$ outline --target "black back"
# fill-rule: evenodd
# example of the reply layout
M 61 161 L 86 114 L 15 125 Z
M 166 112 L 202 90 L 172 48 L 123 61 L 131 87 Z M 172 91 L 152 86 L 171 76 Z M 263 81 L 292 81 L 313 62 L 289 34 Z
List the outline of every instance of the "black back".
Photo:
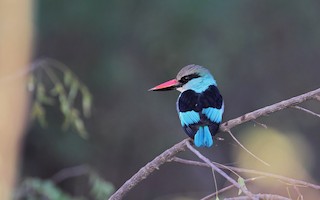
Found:
M 212 135 L 214 136 L 217 132 L 219 128 L 220 123 L 213 122 L 207 118 L 204 114 L 201 113 L 203 108 L 210 108 L 208 107 L 214 108 L 221 109 L 223 104 L 223 99 L 217 87 L 213 85 L 212 85 L 208 87 L 208 89 L 201 93 L 198 93 L 192 90 L 187 90 L 182 93 L 181 94 L 177 102 L 177 111 L 180 112 L 195 111 L 199 113 L 200 115 L 200 122 L 195 124 L 191 124 L 183 127 L 185 131 L 189 137 L 194 138 L 194 136 L 198 130 L 199 126 L 208 126 Z

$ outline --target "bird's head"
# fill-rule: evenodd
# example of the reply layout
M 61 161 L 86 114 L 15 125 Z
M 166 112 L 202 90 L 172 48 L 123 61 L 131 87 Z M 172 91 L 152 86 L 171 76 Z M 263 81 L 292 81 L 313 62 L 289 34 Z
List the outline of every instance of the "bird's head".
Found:
M 201 66 L 192 64 L 182 68 L 178 73 L 175 79 L 170 80 L 154 87 L 149 90 L 150 91 L 164 91 L 171 90 L 175 89 L 181 92 L 191 89 L 199 93 L 204 91 L 211 85 L 217 85 L 215 80 L 209 71 L 205 68 Z

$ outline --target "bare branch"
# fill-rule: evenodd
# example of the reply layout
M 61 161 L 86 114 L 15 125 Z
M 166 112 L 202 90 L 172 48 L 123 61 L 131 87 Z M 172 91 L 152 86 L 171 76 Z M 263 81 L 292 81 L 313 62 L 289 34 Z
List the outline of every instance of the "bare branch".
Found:
M 159 169 L 160 166 L 166 162 L 167 162 L 175 155 L 180 152 L 185 150 L 186 149 L 186 145 L 189 141 L 189 139 L 184 139 L 184 140 L 176 144 L 172 147 L 168 149 L 154 159 L 143 167 L 134 175 L 121 186 L 109 199 L 110 200 L 117 200 L 121 199 L 136 185 L 154 171 L 154 170 Z
M 90 169 L 87 165 L 81 165 L 72 167 L 64 169 L 63 169 L 51 177 L 51 180 L 56 183 L 62 182 L 62 181 L 66 179 L 83 175 L 89 173 Z
M 228 186 L 223 188 L 216 192 L 206 196 L 207 197 L 204 197 L 200 200 L 209 200 L 211 199 L 219 193 L 221 193 L 229 190 L 235 187 L 234 185 L 230 185 Z M 265 178 L 264 176 L 260 176 L 258 177 L 257 177 L 246 179 L 243 181 L 246 183 L 254 181 L 258 179 Z
M 258 175 L 278 179 L 287 183 L 298 186 L 303 186 L 312 188 L 318 190 L 320 190 L 320 185 L 316 185 L 311 183 L 287 177 L 275 174 L 253 170 L 235 167 L 228 166 L 218 163 L 213 162 L 214 164 L 220 168 L 222 168 L 235 171 L 239 173 L 245 173 Z M 205 167 L 212 167 L 206 163 L 204 163 L 196 161 L 188 160 L 175 157 L 172 160 L 180 163 L 198 166 Z
M 239 142 L 236 137 L 232 134 L 230 130 L 227 131 L 233 139 L 234 140 L 238 143 L 238 145 L 242 148 L 249 154 L 262 163 L 267 166 L 271 166 L 270 164 L 264 161 L 258 157 L 250 151 Z
M 289 198 L 278 195 L 270 194 L 256 194 L 254 197 L 258 199 L 263 199 L 278 200 L 292 200 L 290 199 Z M 249 200 L 251 199 L 246 196 L 240 196 L 238 197 L 226 198 L 223 200 Z
M 297 193 L 298 194 L 298 198 L 297 199 L 299 200 L 303 200 L 304 198 L 298 187 L 295 185 L 293 187 Z
M 205 163 L 191 160 L 183 159 L 178 157 L 174 157 L 169 161 L 172 161 L 184 164 L 196 166 L 207 167 L 209 167 L 209 165 Z
M 243 193 L 249 197 L 249 199 L 258 199 L 254 197 L 253 194 L 244 187 L 242 186 L 232 178 L 229 176 L 223 171 L 215 165 L 207 158 L 204 156 L 198 151 L 193 147 L 191 145 L 188 141 L 187 144 L 187 146 L 190 151 L 191 151 L 202 160 L 207 164 L 213 169 L 216 171 L 225 178 L 236 187 L 241 190 L 242 190 Z
M 218 198 L 219 191 L 218 190 L 218 186 L 215 174 L 215 171 L 212 167 L 211 169 L 214 181 L 215 186 L 215 190 L 216 192 L 215 193 Z
M 292 106 L 292 107 L 297 109 L 300 110 L 301 110 L 312 115 L 320 118 L 320 115 L 316 113 L 302 107 L 298 106 Z
M 132 188 L 149 175 L 156 169 L 166 162 L 168 162 L 178 153 L 185 150 L 189 139 L 185 139 L 167 150 L 155 158 L 153 160 L 143 167 L 134 175 L 121 186 L 110 198 L 112 200 L 118 200 L 123 198 Z M 247 122 L 269 114 L 298 104 L 311 99 L 315 99 L 319 100 L 320 92 L 320 88 L 317 89 L 298 96 L 274 104 L 257 110 L 243 115 L 237 118 L 228 121 L 220 125 L 220 131 L 225 132 L 238 125 Z M 320 188 L 319 186 L 301 181 L 300 183 L 316 189 Z M 277 176 L 273 178 L 278 178 L 282 176 Z M 299 182 L 298 180 L 291 182 Z M 286 179 L 289 183 L 288 179 L 292 180 L 288 178 Z M 265 175 L 266 173 L 259 175 Z
M 320 88 L 317 89 L 298 96 L 274 104 L 257 110 L 243 115 L 239 117 L 228 121 L 220 125 L 220 131 L 225 132 L 238 125 L 258 118 L 259 117 L 264 116 L 277 111 L 282 110 L 291 106 L 296 105 L 305 101 L 316 98 L 316 96 L 320 94 Z

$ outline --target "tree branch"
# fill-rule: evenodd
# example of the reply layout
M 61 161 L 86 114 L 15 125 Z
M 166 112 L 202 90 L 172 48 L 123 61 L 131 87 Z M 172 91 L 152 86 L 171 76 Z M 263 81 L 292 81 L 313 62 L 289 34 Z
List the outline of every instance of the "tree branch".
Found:
M 229 176 L 223 171 L 215 165 L 207 158 L 201 154 L 201 153 L 191 146 L 191 145 L 188 141 L 187 146 L 190 151 L 191 151 L 202 160 L 207 164 L 213 169 L 216 171 L 225 178 L 232 184 L 239 189 L 246 195 L 250 198 L 248 199 L 257 199 L 259 198 L 255 198 L 253 194 L 249 191 L 248 191 L 246 187 L 242 186 L 238 183 L 232 178 Z
M 249 154 L 256 159 L 262 163 L 267 166 L 271 166 L 271 165 L 260 158 L 247 149 L 244 145 L 241 144 L 238 140 L 232 133 L 230 130 L 227 131 L 229 134 L 238 145 L 242 148 Z
M 289 198 L 278 195 L 270 194 L 257 194 L 253 196 L 258 199 L 264 199 L 268 200 L 266 199 L 273 200 L 292 200 L 290 199 Z M 225 198 L 225 200 L 250 200 L 250 198 L 246 196 L 238 196 L 240 197 Z
M 218 190 L 215 192 L 206 196 L 199 200 L 210 200 L 215 196 L 220 193 L 227 191 L 235 187 L 234 185 L 230 185 L 228 186 L 227 186 L 223 188 L 218 191 Z M 247 179 L 244 180 L 245 183 L 251 182 L 257 180 L 257 179 L 266 178 L 263 176 L 258 176 L 260 177 L 255 177 Z
M 272 178 L 278 179 L 287 183 L 289 183 L 293 185 L 296 185 L 308 187 L 318 190 L 320 190 L 320 186 L 307 182 L 279 175 L 260 171 L 247 169 L 229 166 L 224 165 L 219 163 L 213 163 L 220 168 L 224 168 L 225 169 L 234 171 L 240 173 L 245 173 L 258 175 L 267 177 Z M 212 167 L 206 163 L 195 161 L 183 159 L 176 157 L 175 157 L 171 160 L 173 161 L 185 164 L 191 165 L 205 167 L 210 167 L 208 168 Z
M 282 110 L 291 106 L 293 106 L 299 104 L 303 102 L 311 99 L 315 99 L 319 94 L 320 96 L 320 88 L 317 89 L 298 96 L 274 104 L 257 110 L 243 115 L 237 118 L 228 121 L 220 125 L 220 131 L 225 132 L 236 126 L 241 124 L 258 118 L 259 117 L 267 115 L 274 112 Z
M 134 175 L 121 186 L 109 199 L 112 200 L 117 200 L 121 199 L 136 185 L 150 174 L 156 169 L 166 162 L 168 162 L 178 153 L 185 150 L 189 139 L 185 139 L 167 150 L 155 158 L 153 160 L 143 167 Z M 320 88 L 317 89 L 298 96 L 274 104 L 243 115 L 237 118 L 228 121 L 220 125 L 220 131 L 225 132 L 238 125 L 249 121 L 254 120 L 262 116 L 264 116 L 274 112 L 282 110 L 291 106 L 294 106 L 308 100 L 313 99 L 319 100 L 320 92 Z
M 118 200 L 123 198 L 126 194 L 128 192 L 135 186 L 144 179 L 155 170 L 160 168 L 160 166 L 166 162 L 167 162 L 172 159 L 173 156 L 180 152 L 185 150 L 186 149 L 186 145 L 190 139 L 188 138 L 176 144 L 172 147 L 168 149 L 155 158 L 150 162 L 143 167 L 134 175 L 121 186 L 109 199 L 110 200 Z
M 294 108 L 305 112 L 314 116 L 319 117 L 320 117 L 320 115 L 316 113 L 302 107 L 298 106 L 291 106 Z

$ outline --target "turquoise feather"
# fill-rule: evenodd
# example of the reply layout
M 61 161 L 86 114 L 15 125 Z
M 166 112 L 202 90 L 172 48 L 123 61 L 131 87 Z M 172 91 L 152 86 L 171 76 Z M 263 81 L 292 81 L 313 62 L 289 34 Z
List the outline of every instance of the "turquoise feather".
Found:
M 192 89 L 194 91 L 198 93 L 201 93 L 205 91 L 211 85 L 217 86 L 217 84 L 214 78 L 211 74 L 206 74 L 201 77 L 197 78 L 191 80 L 183 86 L 184 90 Z
M 223 111 L 224 113 L 223 106 L 221 109 L 213 108 L 208 107 L 210 108 L 205 108 L 202 110 L 202 114 L 207 115 L 205 116 L 209 118 L 207 119 L 209 119 L 213 122 L 220 123 L 222 121 L 222 117 Z
M 213 144 L 213 140 L 208 126 L 203 126 L 205 127 L 200 127 L 195 135 L 194 140 L 194 144 L 198 147 L 204 146 L 209 147 L 211 147 Z
M 200 120 L 200 116 L 198 112 L 194 111 L 189 111 L 187 112 L 179 112 L 179 116 L 181 123 L 182 126 L 189 126 L 190 124 L 194 124 L 199 122 Z

